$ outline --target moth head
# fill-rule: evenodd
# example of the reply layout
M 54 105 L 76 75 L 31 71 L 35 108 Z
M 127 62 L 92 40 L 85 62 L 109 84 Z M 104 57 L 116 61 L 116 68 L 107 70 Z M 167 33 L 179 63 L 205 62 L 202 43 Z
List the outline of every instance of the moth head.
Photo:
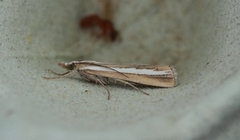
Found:
M 72 62 L 68 63 L 61 62 L 59 63 L 58 64 L 58 65 L 65 69 L 66 69 L 70 71 L 74 70 L 75 66 L 76 65 Z

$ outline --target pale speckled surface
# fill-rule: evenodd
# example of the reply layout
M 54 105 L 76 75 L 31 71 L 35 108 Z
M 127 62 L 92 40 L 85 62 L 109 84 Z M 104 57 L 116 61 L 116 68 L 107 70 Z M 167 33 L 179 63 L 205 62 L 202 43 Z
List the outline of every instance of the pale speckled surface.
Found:
M 122 42 L 108 43 L 91 38 L 89 34 L 78 29 L 78 20 L 85 15 L 90 13 L 101 12 L 99 1 L 77 1 L 54 0 L 50 1 L 44 0 L 40 1 L 32 0 L 1 0 L 0 5 L 0 49 L 1 63 L 0 72 L 0 139 L 80 139 L 200 139 L 239 139 L 239 133 L 240 87 L 240 73 L 239 24 L 240 1 L 200 0 L 196 1 L 188 0 L 174 0 L 128 1 L 120 0 L 115 2 L 114 19 L 117 29 L 121 32 Z M 51 69 L 58 72 L 65 72 L 56 64 L 61 61 L 83 60 L 81 59 L 111 62 L 146 63 L 164 65 L 174 65 L 179 72 L 179 85 L 175 88 L 142 88 L 151 96 L 145 96 L 129 87 L 114 85 L 108 87 L 111 93 L 111 100 L 108 101 L 105 89 L 98 85 L 86 82 L 79 78 L 77 74 L 69 78 L 54 80 L 45 80 L 41 76 L 52 76 L 46 69 Z

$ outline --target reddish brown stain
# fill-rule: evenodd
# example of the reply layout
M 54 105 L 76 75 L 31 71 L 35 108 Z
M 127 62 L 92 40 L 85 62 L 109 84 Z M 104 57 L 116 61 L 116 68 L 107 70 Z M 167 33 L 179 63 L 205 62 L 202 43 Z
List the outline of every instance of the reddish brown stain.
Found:
M 100 18 L 98 15 L 95 14 L 87 16 L 82 19 L 81 19 L 80 23 L 80 27 L 83 29 L 93 29 L 93 30 L 92 32 L 94 32 L 100 29 L 100 33 L 99 31 L 96 36 L 105 40 L 115 41 L 119 35 L 117 30 L 114 27 L 113 23 L 109 20 Z M 98 27 L 96 28 L 99 28 L 94 30 L 94 28 Z

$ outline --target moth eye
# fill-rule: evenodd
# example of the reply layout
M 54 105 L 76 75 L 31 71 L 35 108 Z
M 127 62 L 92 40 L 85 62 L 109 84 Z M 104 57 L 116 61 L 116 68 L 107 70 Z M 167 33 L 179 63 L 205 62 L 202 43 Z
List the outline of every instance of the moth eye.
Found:
M 73 64 L 69 64 L 68 67 L 69 70 L 73 70 L 74 68 L 74 64 L 72 63 Z

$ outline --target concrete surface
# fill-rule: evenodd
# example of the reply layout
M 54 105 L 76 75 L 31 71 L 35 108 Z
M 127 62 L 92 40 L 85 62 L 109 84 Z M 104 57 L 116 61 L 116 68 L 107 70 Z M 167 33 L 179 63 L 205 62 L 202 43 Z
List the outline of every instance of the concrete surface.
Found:
M 0 86 L 0 139 L 40 140 L 45 139 L 59 140 L 72 139 L 131 139 L 135 140 L 144 139 L 176 139 L 180 140 L 195 139 L 239 139 L 240 112 L 240 73 L 239 69 L 240 51 L 240 25 L 240 0 L 225 1 L 215 0 L 148 0 L 134 0 L 130 1 L 122 0 L 114 2 L 113 20 L 123 40 L 112 43 L 106 42 L 93 38 L 89 33 L 81 31 L 78 26 L 78 21 L 84 16 L 91 13 L 101 13 L 101 2 L 94 0 L 90 1 L 78 0 L 67 1 L 63 0 L 43 0 L 39 1 L 33 0 L 0 0 L 0 7 Z M 42 76 L 53 76 L 46 70 L 51 69 L 57 72 L 64 72 L 64 70 L 57 66 L 58 62 L 64 61 L 68 62 L 74 60 L 91 60 L 120 63 L 143 63 L 165 65 L 174 65 L 179 73 L 179 85 L 175 88 L 142 88 L 151 96 L 146 96 L 131 88 L 120 85 L 112 85 L 108 86 L 111 93 L 111 100 L 108 101 L 105 89 L 98 85 L 86 82 L 76 74 L 68 78 L 53 80 L 44 80 Z

